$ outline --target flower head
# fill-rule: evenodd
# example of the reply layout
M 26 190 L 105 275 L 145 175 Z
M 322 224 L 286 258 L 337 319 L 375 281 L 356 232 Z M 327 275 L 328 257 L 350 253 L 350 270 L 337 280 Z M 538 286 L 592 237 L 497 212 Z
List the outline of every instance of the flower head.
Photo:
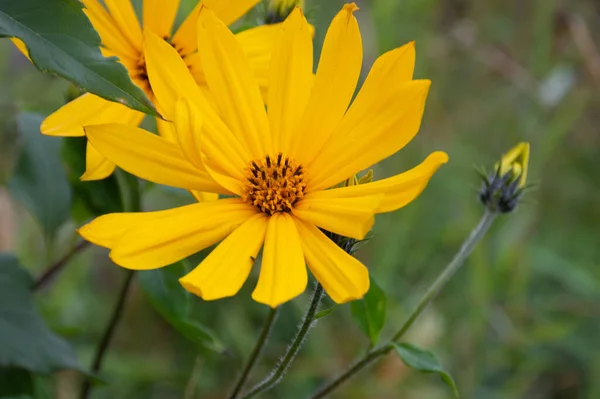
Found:
M 495 165 L 494 172 L 488 176 L 484 176 L 483 186 L 480 193 L 480 200 L 492 211 L 498 211 L 502 213 L 506 213 L 514 210 L 518 203 L 526 183 L 529 158 L 530 144 L 522 141 L 501 157 L 501 160 Z
M 102 44 L 101 50 L 105 56 L 116 56 L 127 69 L 133 82 L 142 89 L 151 100 L 155 102 L 154 94 L 148 78 L 144 48 L 144 31 L 151 32 L 169 43 L 182 58 L 197 84 L 206 88 L 206 83 L 199 59 L 196 35 L 196 22 L 200 6 L 200 2 L 175 32 L 172 31 L 180 0 L 143 0 L 142 25 L 137 16 L 130 0 L 104 0 L 104 7 L 99 0 L 83 0 L 85 12 L 101 38 Z M 83 125 L 108 123 L 121 123 L 133 126 L 138 126 L 146 115 L 115 102 L 111 102 L 89 93 L 70 102 L 51 115 L 42 123 L 41 130 L 43 134 L 57 136 L 84 136 Z M 263 83 L 267 81 L 270 53 L 278 27 L 268 26 L 261 26 L 239 33 L 236 37 L 241 47 L 247 55 L 258 80 Z M 216 14 L 227 24 L 232 24 L 261 0 L 202 0 L 203 4 L 210 5 Z M 86 165 L 86 173 L 82 176 L 82 180 L 95 180 L 105 178 L 113 172 L 115 165 L 88 143 Z M 156 118 L 160 133 L 168 136 L 171 132 L 161 119 Z M 13 40 L 19 49 L 27 56 L 27 51 L 21 40 Z M 266 88 L 263 84 L 262 90 L 266 92 Z
M 316 75 L 312 75 L 312 39 L 309 25 L 298 7 L 284 22 L 273 52 L 266 110 L 246 56 L 232 34 L 209 7 L 201 7 L 198 23 L 198 40 L 201 64 L 213 96 L 209 101 L 194 82 L 178 52 L 155 35 L 146 40 L 148 70 L 155 97 L 171 123 L 179 144 L 139 129 L 121 125 L 86 126 L 86 135 L 95 147 L 123 169 L 153 182 L 188 189 L 226 194 L 231 197 L 158 212 L 113 214 L 102 216 L 79 230 L 87 240 L 111 249 L 112 261 L 129 269 L 151 269 L 168 265 L 220 241 L 219 245 L 194 270 L 180 280 L 185 289 L 207 300 L 235 295 L 246 280 L 259 250 L 264 247 L 259 281 L 252 295 L 256 301 L 275 307 L 305 291 L 308 267 L 333 300 L 339 303 L 363 297 L 369 287 L 368 268 L 333 242 L 323 231 L 361 241 L 374 224 L 374 214 L 393 211 L 407 205 L 421 193 L 435 171 L 448 160 L 446 153 L 436 152 L 410 171 L 385 179 L 357 185 L 336 186 L 358 172 L 399 151 L 418 132 L 430 81 L 412 79 L 415 55 L 412 43 L 383 54 L 375 63 L 355 100 L 350 105 L 362 65 L 362 44 L 353 4 L 347 4 L 335 17 L 327 33 Z

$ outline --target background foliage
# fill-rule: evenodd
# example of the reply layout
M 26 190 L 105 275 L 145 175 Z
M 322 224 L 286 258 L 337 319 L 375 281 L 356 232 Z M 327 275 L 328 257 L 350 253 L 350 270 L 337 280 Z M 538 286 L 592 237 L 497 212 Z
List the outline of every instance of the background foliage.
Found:
M 444 367 L 453 376 L 462 398 L 534 398 L 571 399 L 600 397 L 600 351 L 596 349 L 600 325 L 600 246 L 600 174 L 596 163 L 599 145 L 600 70 L 593 60 L 600 50 L 585 38 L 600 38 L 600 8 L 594 0 L 477 1 L 473 0 L 363 0 L 358 13 L 365 47 L 365 73 L 379 53 L 411 40 L 417 40 L 417 75 L 433 81 L 420 135 L 402 151 L 375 168 L 376 179 L 414 166 L 433 149 L 446 149 L 452 161 L 438 173 L 420 199 L 401 211 L 379 216 L 371 239 L 358 253 L 387 295 L 387 318 L 381 337 L 387 337 L 402 321 L 412 305 L 458 247 L 483 212 L 476 200 L 477 178 L 472 165 L 492 165 L 502 152 L 523 139 L 531 142 L 530 180 L 537 185 L 514 215 L 503 217 L 450 284 L 412 329 L 406 340 L 435 351 Z M 256 275 L 235 298 L 209 303 L 184 295 L 169 307 L 160 305 L 161 295 L 172 286 L 174 269 L 194 266 L 193 260 L 159 274 L 138 276 L 101 377 L 105 384 L 95 389 L 93 398 L 222 398 L 252 347 L 268 308 L 249 299 Z M 62 178 L 28 172 L 24 159 L 39 167 L 54 164 L 59 140 L 72 183 L 83 166 L 74 159 L 79 141 L 31 137 L 21 125 L 39 122 L 33 114 L 17 117 L 21 110 L 47 114 L 58 108 L 72 92 L 68 81 L 40 73 L 5 39 L 0 42 L 0 252 L 16 252 L 20 262 L 34 277 L 79 242 L 73 230 L 92 215 L 82 212 L 81 200 L 100 212 L 121 207 L 114 179 L 92 185 L 84 192 L 76 185 L 70 220 L 60 226 L 61 213 L 51 213 L 51 224 L 38 223 L 35 218 L 49 212 L 38 205 L 55 206 L 46 192 L 33 191 L 26 185 L 37 178 L 46 183 L 55 197 L 61 199 Z M 73 345 L 80 364 L 87 368 L 126 272 L 110 263 L 104 250 L 93 248 L 81 253 L 50 285 L 33 296 L 38 310 L 50 329 Z M 352 320 L 348 304 L 321 319 L 282 385 L 264 397 L 303 398 L 369 346 L 370 338 Z M 338 398 L 451 398 L 452 394 L 438 377 L 410 372 L 398 357 L 390 356 L 337 392 Z M 306 305 L 307 293 L 285 306 L 255 378 L 264 375 L 284 350 Z M 3 373 L 1 378 L 35 385 L 36 397 L 72 398 L 80 383 L 79 373 L 68 370 L 51 379 Z M 316 49 L 320 46 L 327 25 L 343 1 L 307 1 L 307 16 L 316 26 Z M 185 193 L 158 187 L 146 187 L 145 208 L 156 209 L 192 201 Z M 193 0 L 182 0 L 181 16 L 193 6 Z M 178 323 L 164 321 L 175 314 Z

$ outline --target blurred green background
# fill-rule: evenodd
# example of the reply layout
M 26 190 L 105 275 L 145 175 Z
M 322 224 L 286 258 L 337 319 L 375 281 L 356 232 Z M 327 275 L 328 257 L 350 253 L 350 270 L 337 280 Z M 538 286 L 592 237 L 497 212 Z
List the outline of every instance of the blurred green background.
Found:
M 413 167 L 433 150 L 446 150 L 451 162 L 442 168 L 419 199 L 398 212 L 378 216 L 372 239 L 357 254 L 388 294 L 388 317 L 383 337 L 397 329 L 421 294 L 453 255 L 484 210 L 477 200 L 479 181 L 473 165 L 491 168 L 500 155 L 521 140 L 532 142 L 529 182 L 535 186 L 515 213 L 501 217 L 465 265 L 414 326 L 405 340 L 434 350 L 456 381 L 462 398 L 493 399 L 575 399 L 600 397 L 600 244 L 600 169 L 597 156 L 600 146 L 600 3 L 594 0 L 370 0 L 362 0 L 358 14 L 364 45 L 363 79 L 377 55 L 414 39 L 417 44 L 417 77 L 433 80 L 420 135 L 403 150 L 374 168 L 378 179 Z M 194 317 L 213 329 L 227 348 L 225 356 L 196 347 L 177 333 L 154 310 L 136 284 L 100 376 L 108 383 L 95 389 L 92 398 L 224 398 L 250 351 L 268 309 L 249 298 L 257 277 L 255 272 L 238 296 L 211 303 L 195 300 Z M 39 226 L 1 184 L 11 175 L 20 150 L 15 118 L 22 109 L 48 114 L 62 105 L 70 89 L 67 81 L 38 72 L 6 39 L 0 42 L 0 251 L 13 251 L 35 277 L 78 242 L 75 220 L 63 226 L 54 242 L 45 240 Z M 126 273 L 109 261 L 105 250 L 93 247 L 76 256 L 54 281 L 35 296 L 45 321 L 73 345 L 82 364 L 88 366 Z M 369 341 L 353 322 L 347 304 L 319 322 L 280 386 L 262 397 L 269 398 L 304 398 L 366 350 Z M 392 354 L 337 391 L 335 398 L 451 398 L 451 393 L 438 377 L 411 372 Z M 251 381 L 263 377 L 282 354 L 294 333 L 309 298 L 307 293 L 284 306 L 275 331 Z M 315 48 L 317 55 L 328 24 L 343 2 L 338 0 L 307 0 L 306 15 L 316 27 Z M 80 378 L 73 372 L 62 372 L 39 383 L 47 397 L 72 398 L 76 394 Z M 156 209 L 193 201 L 178 193 L 154 186 L 148 193 L 145 208 Z M 252 24 L 262 13 L 260 6 L 245 21 Z M 183 0 L 182 15 L 194 5 L 194 0 Z

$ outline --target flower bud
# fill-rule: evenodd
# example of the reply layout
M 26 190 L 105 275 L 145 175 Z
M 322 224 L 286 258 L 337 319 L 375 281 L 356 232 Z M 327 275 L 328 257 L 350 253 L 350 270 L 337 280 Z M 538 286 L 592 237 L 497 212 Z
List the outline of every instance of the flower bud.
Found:
M 483 174 L 483 184 L 479 196 L 482 203 L 492 212 L 508 213 L 515 209 L 520 199 L 526 183 L 530 147 L 528 142 L 521 142 L 514 147 L 502 156 L 501 160 L 495 165 L 493 173 L 487 175 Z

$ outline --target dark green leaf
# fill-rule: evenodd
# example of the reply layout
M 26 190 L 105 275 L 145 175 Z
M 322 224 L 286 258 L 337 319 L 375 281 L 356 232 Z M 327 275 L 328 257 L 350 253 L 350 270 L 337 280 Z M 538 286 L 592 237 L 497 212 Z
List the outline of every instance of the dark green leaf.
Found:
M 0 347 L 0 367 L 8 368 L 15 367 L 42 374 L 47 374 L 64 369 L 82 370 L 69 344 L 48 329 L 34 307 L 30 289 L 32 282 L 30 275 L 20 266 L 17 259 L 13 255 L 0 253 L 0 336 L 2 340 Z
M 61 138 L 43 136 L 40 132 L 40 125 L 43 118 L 39 115 L 30 113 L 23 113 L 18 116 L 17 121 L 21 144 L 21 153 L 16 168 L 7 183 L 11 195 L 29 211 L 37 220 L 46 235 L 52 238 L 58 229 L 69 217 L 72 193 L 60 158 Z
M 437 373 L 447 385 L 451 388 L 454 395 L 458 397 L 458 391 L 455 383 L 452 377 L 448 373 L 444 371 L 437 357 L 430 351 L 418 347 L 412 344 L 406 343 L 393 343 L 395 349 L 406 366 L 423 373 Z
M 0 368 L 0 398 L 4 399 L 13 398 L 13 399 L 30 397 L 34 391 L 34 384 L 32 374 L 26 370 L 15 368 Z
M 0 5 L 0 36 L 17 37 L 25 43 L 31 59 L 40 70 L 54 73 L 67 79 L 92 93 L 109 100 L 119 102 L 145 113 L 157 115 L 156 111 L 142 90 L 132 82 L 125 67 L 114 57 L 108 58 L 103 57 L 99 48 L 100 38 L 82 10 L 83 4 L 76 0 L 1 0 Z
M 154 270 L 142 271 L 138 273 L 139 282 L 143 290 L 152 304 L 161 316 L 178 331 L 188 339 L 194 343 L 222 353 L 225 349 L 224 345 L 217 339 L 213 332 L 196 320 L 190 320 L 189 315 L 190 305 L 192 297 L 181 285 L 178 280 L 188 272 L 181 262 L 170 266 Z
M 317 312 L 314 318 L 315 320 L 318 319 L 325 317 L 332 313 L 332 312 L 336 310 L 339 305 L 335 305 L 328 308 Z
M 377 341 L 385 323 L 386 309 L 386 295 L 371 276 L 370 288 L 367 294 L 362 299 L 351 302 L 350 307 L 351 312 L 355 320 L 360 328 L 369 338 L 372 344 L 375 345 Z
M 109 213 L 120 212 L 124 210 L 121 201 L 121 196 L 115 174 L 103 180 L 82 182 L 79 178 L 85 171 L 86 147 L 86 137 L 67 137 L 62 139 L 63 143 L 62 154 L 67 171 L 68 179 L 74 193 L 74 197 L 72 209 L 72 216 L 79 224 L 94 217 Z

